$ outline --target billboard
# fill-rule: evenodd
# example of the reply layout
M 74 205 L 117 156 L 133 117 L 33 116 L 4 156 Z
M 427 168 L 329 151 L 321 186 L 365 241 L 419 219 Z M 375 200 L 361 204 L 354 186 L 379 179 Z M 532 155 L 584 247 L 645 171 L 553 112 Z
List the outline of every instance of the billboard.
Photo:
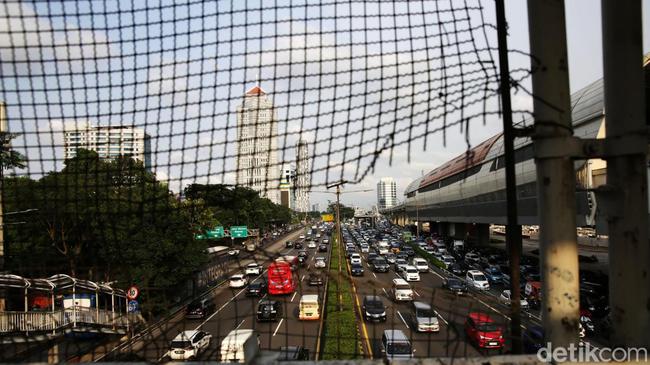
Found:
M 321 217 L 323 222 L 333 222 L 334 220 L 334 215 L 332 214 L 322 214 Z

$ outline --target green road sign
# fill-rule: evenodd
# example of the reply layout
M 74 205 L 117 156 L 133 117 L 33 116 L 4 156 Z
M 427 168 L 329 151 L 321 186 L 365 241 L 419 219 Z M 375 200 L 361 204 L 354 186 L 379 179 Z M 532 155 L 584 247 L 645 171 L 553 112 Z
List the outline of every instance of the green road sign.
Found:
M 206 233 L 208 238 L 214 239 L 223 238 L 225 235 L 224 227 L 220 226 L 216 226 L 213 230 L 207 230 Z
M 247 226 L 231 226 L 230 229 L 230 234 L 232 238 L 244 238 L 248 237 L 248 231 Z
M 193 237 L 198 240 L 202 240 L 207 238 L 206 235 L 201 234 L 197 234 Z

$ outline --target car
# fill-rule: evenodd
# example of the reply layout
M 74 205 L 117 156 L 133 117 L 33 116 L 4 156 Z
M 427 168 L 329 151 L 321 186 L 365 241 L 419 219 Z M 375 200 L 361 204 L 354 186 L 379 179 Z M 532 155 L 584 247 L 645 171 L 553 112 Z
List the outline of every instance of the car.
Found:
M 393 253 L 389 253 L 385 255 L 384 254 L 384 258 L 388 261 L 389 264 L 395 264 L 396 259 L 397 261 L 397 256 Z
M 394 266 L 394 270 L 396 273 L 400 273 L 401 272 L 408 266 L 408 262 L 404 259 L 398 258 L 395 263 Z
M 310 249 L 315 249 L 317 247 L 316 242 L 312 240 L 312 241 L 309 242 L 307 247 Z
M 305 265 L 307 261 L 307 256 L 298 256 L 298 262 L 300 266 L 305 266 Z
M 357 253 L 353 253 L 350 257 L 350 263 L 353 264 L 361 264 L 362 261 L 361 256 L 361 255 Z
M 427 253 L 432 255 L 436 252 L 434 247 L 430 246 L 426 246 L 424 249 Z
M 318 286 L 323 285 L 323 279 L 322 274 L 318 271 L 314 272 L 310 272 L 308 278 L 308 285 L 313 286 Z
M 328 246 L 324 244 L 320 244 L 318 247 L 318 252 L 327 252 L 328 248 L 326 247 Z
M 327 238 L 323 238 L 322 241 L 324 244 L 329 244 L 329 239 Z
M 455 275 L 459 276 L 463 276 L 466 274 L 467 268 L 463 263 L 459 263 L 458 262 L 451 264 L 448 268 L 449 271 Z
M 414 357 L 414 351 L 411 343 L 402 330 L 388 329 L 383 331 L 381 342 L 381 350 L 386 360 L 390 361 L 404 359 L 410 359 Z
M 295 242 L 294 245 L 294 249 L 302 249 L 303 247 L 303 243 L 299 242 Z
M 480 290 L 488 290 L 491 288 L 486 276 L 479 270 L 468 270 L 466 274 L 466 281 L 470 287 L 473 287 Z
M 466 336 L 470 341 L 475 343 L 478 348 L 488 348 L 501 349 L 504 345 L 503 331 L 488 314 L 479 312 L 470 312 L 466 319 L 464 327 Z
M 398 278 L 393 279 L 392 284 L 390 291 L 392 298 L 396 301 L 411 301 L 413 298 L 413 292 L 409 284 L 404 279 Z
M 526 328 L 522 335 L 522 342 L 524 353 L 531 354 L 535 354 L 545 345 L 544 338 L 544 331 L 542 327 L 537 325 L 533 325 Z
M 465 254 L 465 262 L 468 264 L 477 263 L 480 261 L 480 257 L 477 253 L 473 252 L 469 252 Z
M 500 270 L 493 266 L 489 266 L 491 267 L 488 267 L 483 271 L 488 280 L 491 285 L 500 284 L 503 280 L 503 276 Z
M 301 249 L 298 253 L 298 257 L 308 257 L 309 255 L 308 251 L 304 249 Z
M 415 252 L 413 248 L 409 246 L 404 246 L 406 247 L 402 248 L 400 252 L 406 253 L 407 257 L 413 257 L 415 254 Z
M 413 258 L 412 260 L 412 264 L 419 272 L 424 273 L 429 272 L 430 270 L 427 260 L 426 260 L 422 258 Z
M 353 263 L 355 264 L 351 264 L 350 268 L 352 277 L 353 276 L 362 276 L 364 275 L 364 271 L 363 266 L 359 263 Z
M 390 267 L 387 261 L 383 258 L 375 258 L 374 260 L 370 261 L 370 265 L 373 272 L 380 272 L 385 273 L 389 271 Z
M 300 236 L 299 234 L 299 239 L 303 240 L 307 237 L 303 234 L 301 234 Z
M 293 248 L 294 244 L 293 241 L 288 240 L 288 241 L 285 242 L 285 247 L 288 248 Z
M 196 360 L 199 355 L 209 347 L 212 335 L 204 331 L 192 330 L 188 330 L 180 333 L 171 341 L 168 354 L 171 360 Z
M 360 249 L 362 253 L 368 253 L 369 251 L 369 245 L 364 243 L 365 244 L 361 244 Z
M 509 290 L 503 290 L 500 296 L 499 297 L 500 302 L 508 306 L 511 304 L 511 291 Z M 524 309 L 528 308 L 529 305 L 527 300 L 523 298 L 523 295 L 520 299 L 520 307 Z
M 213 312 L 215 308 L 215 302 L 210 298 L 205 298 L 194 301 L 187 306 L 186 310 L 185 319 L 201 319 L 205 317 L 209 313 Z
M 363 297 L 362 306 L 362 310 L 364 319 L 369 322 L 385 322 L 387 317 L 386 314 L 386 308 L 380 296 L 374 295 L 367 295 Z
M 408 260 L 409 256 L 407 253 L 402 251 L 396 254 L 397 259 Z
M 245 274 L 248 275 L 260 275 L 262 267 L 259 264 L 255 263 L 251 263 L 247 265 L 245 269 Z
M 267 299 L 261 299 L 258 304 L 256 313 L 257 317 L 257 321 L 277 321 L 282 318 L 283 310 L 281 302 L 273 300 Z
M 240 251 L 237 249 L 231 249 L 228 251 L 228 255 L 232 256 L 236 256 L 239 255 Z
M 423 302 L 415 301 L 413 303 L 414 316 L 413 317 L 415 328 L 417 332 L 439 332 L 440 328 L 437 313 L 432 308 L 429 304 Z
M 379 258 L 379 255 L 376 253 L 372 252 L 367 255 L 367 260 L 368 262 L 372 262 L 374 259 Z
M 407 265 L 406 265 L 402 271 L 402 275 L 406 281 L 420 281 L 420 278 L 419 271 L 415 266 Z
M 324 268 L 327 266 L 326 263 L 326 258 L 324 257 L 316 257 L 315 260 L 314 267 L 317 268 Z
M 446 278 L 443 284 L 443 288 L 444 288 L 450 291 L 455 294 L 460 295 L 466 294 L 468 289 L 467 290 L 467 285 L 461 280 L 455 277 L 450 277 Z
M 250 283 L 247 288 L 246 295 L 247 296 L 252 296 L 259 297 L 264 296 L 267 292 L 267 284 L 265 280 L 257 280 Z
M 279 351 L 280 354 L 276 360 L 279 362 L 300 361 L 305 361 L 309 360 L 309 350 L 301 346 L 287 346 L 285 347 L 281 347 Z
M 453 256 L 449 255 L 442 255 L 441 259 L 440 259 L 447 269 L 453 264 L 455 263 L 455 260 Z
M 230 277 L 229 282 L 229 287 L 232 288 L 242 288 L 246 286 L 248 281 L 247 280 L 246 276 L 242 274 L 235 274 Z

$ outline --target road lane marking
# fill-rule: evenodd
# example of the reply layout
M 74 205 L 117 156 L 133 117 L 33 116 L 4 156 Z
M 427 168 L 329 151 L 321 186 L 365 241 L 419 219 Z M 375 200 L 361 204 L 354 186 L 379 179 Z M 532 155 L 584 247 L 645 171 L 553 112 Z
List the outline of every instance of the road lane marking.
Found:
M 281 319 L 276 328 L 275 331 L 274 331 L 272 336 L 275 336 L 276 335 L 284 320 L 284 318 L 281 318 Z
M 406 322 L 404 318 L 401 314 L 400 311 L 397 311 L 397 313 L 406 327 L 407 329 L 411 329 L 410 328 Z
M 389 296 L 385 288 L 382 288 L 382 289 L 384 292 L 387 298 L 389 298 Z
M 444 277 L 437 272 L 434 268 L 430 267 L 431 272 L 438 276 L 440 279 L 445 280 L 445 277 Z
M 372 271 L 372 275 L 376 278 L 377 278 L 376 274 L 373 272 Z
M 301 281 L 303 281 L 305 277 L 305 275 L 303 274 L 300 280 Z
M 290 301 L 290 302 L 294 302 L 293 301 L 295 298 L 297 294 L 297 291 L 294 291 L 294 293 Z
M 446 320 L 445 319 L 438 311 L 434 309 L 434 313 L 447 325 L 448 325 L 448 321 Z
M 239 329 L 241 326 L 246 320 L 247 319 L 243 319 L 239 324 L 240 325 L 237 325 L 235 329 Z
M 414 289 L 412 291 L 418 296 L 422 296 Z

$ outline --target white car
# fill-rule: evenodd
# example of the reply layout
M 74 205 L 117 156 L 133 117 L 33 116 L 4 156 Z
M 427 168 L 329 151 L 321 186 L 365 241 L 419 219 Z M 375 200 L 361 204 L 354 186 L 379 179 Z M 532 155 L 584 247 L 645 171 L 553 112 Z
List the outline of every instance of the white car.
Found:
M 246 266 L 245 273 L 247 275 L 260 275 L 261 273 L 261 267 L 259 264 L 255 263 L 251 263 Z
M 350 264 L 361 264 L 362 260 L 360 254 L 356 253 L 353 253 L 350 257 Z
M 236 256 L 238 255 L 240 251 L 237 249 L 230 249 L 228 252 L 228 254 L 232 256 Z
M 326 259 L 323 257 L 316 257 L 315 260 L 314 267 L 317 268 L 325 268 L 326 266 Z
M 511 291 L 509 290 L 504 290 L 501 294 L 499 298 L 500 301 L 505 305 L 510 305 Z M 526 299 L 522 298 L 520 298 L 520 307 L 525 309 L 528 308 L 528 303 Z
M 313 240 L 309 242 L 308 247 L 308 248 L 313 249 L 317 247 L 316 242 L 315 244 L 315 240 L 314 242 Z
M 443 255 L 441 259 L 441 260 L 445 265 L 447 268 L 452 265 L 455 261 L 454 257 L 449 255 Z
M 473 252 L 468 252 L 465 256 L 465 261 L 468 263 L 478 263 L 480 259 L 480 257 L 477 253 Z
M 229 287 L 232 288 L 242 288 L 246 286 L 248 281 L 245 275 L 241 274 L 236 274 L 232 276 L 231 276 L 229 280 Z
M 392 286 L 390 290 L 391 294 L 395 301 L 413 301 L 413 292 L 409 284 L 404 280 L 400 278 L 397 278 L 393 280 Z
M 468 270 L 466 276 L 466 280 L 468 285 L 480 290 L 489 290 L 490 286 L 487 278 L 484 273 L 478 270 Z
M 412 261 L 413 266 L 420 272 L 429 272 L 429 267 L 428 263 L 425 259 L 421 258 L 414 258 Z
M 329 244 L 329 239 L 325 238 L 322 240 L 322 243 L 327 244 Z
M 304 234 L 300 234 L 302 235 L 299 235 L 299 239 L 304 240 L 305 239 L 305 235 Z
M 199 355 L 208 348 L 212 337 L 208 332 L 193 330 L 189 331 L 184 331 L 177 335 L 171 342 L 168 354 L 171 360 L 196 360 Z
M 419 271 L 415 266 L 407 265 L 403 271 L 403 275 L 406 281 L 420 281 L 420 278 Z
M 364 244 L 366 243 L 362 244 L 361 243 L 360 249 L 362 253 L 369 253 L 369 248 L 368 244 Z

